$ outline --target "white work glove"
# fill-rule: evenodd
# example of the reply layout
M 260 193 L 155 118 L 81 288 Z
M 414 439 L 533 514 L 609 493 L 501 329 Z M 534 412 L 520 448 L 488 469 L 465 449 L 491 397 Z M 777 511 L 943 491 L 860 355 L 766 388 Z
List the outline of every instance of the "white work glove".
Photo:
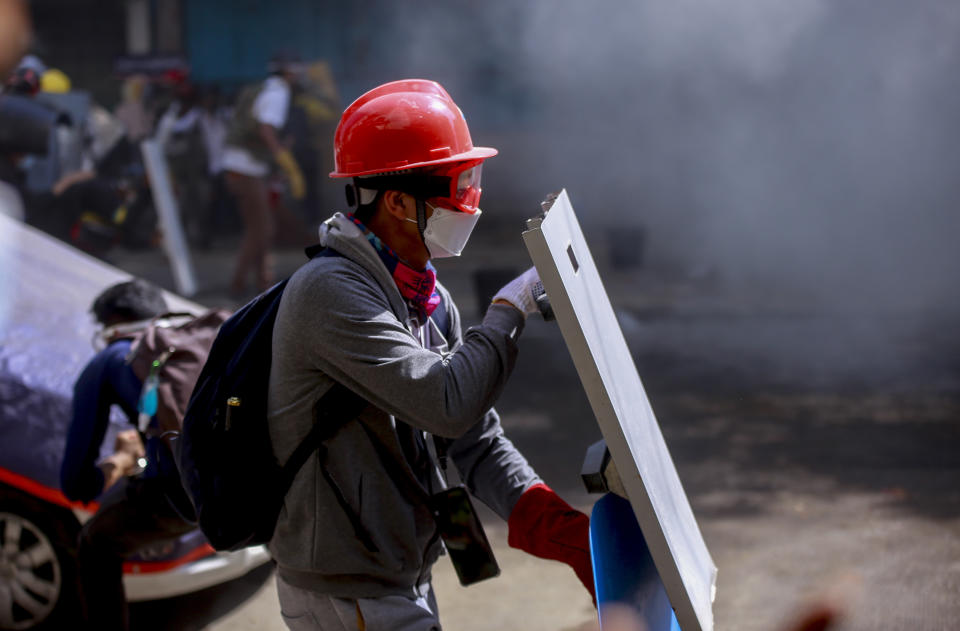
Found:
M 533 291 L 535 287 L 540 281 L 539 276 L 535 267 L 531 267 L 522 274 L 501 288 L 493 298 L 493 301 L 503 300 L 511 304 L 523 313 L 525 317 L 540 312 Z

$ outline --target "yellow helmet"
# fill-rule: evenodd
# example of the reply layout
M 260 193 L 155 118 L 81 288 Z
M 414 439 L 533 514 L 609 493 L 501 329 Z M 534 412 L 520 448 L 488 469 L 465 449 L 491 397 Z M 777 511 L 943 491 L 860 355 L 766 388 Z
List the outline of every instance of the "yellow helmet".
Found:
M 60 70 L 55 68 L 50 68 L 41 75 L 40 86 L 41 91 L 45 92 L 62 93 L 69 92 L 71 88 L 71 83 L 67 75 Z

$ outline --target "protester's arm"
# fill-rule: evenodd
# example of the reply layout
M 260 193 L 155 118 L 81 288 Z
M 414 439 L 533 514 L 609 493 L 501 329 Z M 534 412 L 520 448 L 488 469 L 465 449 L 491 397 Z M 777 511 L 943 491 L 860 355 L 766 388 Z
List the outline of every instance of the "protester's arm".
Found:
M 79 170 L 67 174 L 60 178 L 54 185 L 52 189 L 53 194 L 57 196 L 61 195 L 68 189 L 78 183 L 96 178 L 96 173 L 92 171 Z
M 450 459 L 456 467 L 461 479 L 473 495 L 490 507 L 506 521 L 516 502 L 527 488 L 542 481 L 524 457 L 504 434 L 496 409 L 490 408 L 467 432 L 457 439 L 446 443 Z M 459 311 L 445 289 L 441 289 L 450 327 L 444 333 L 451 349 L 456 350 L 464 343 Z
M 524 457 L 504 434 L 496 410 L 490 409 L 485 416 L 461 437 L 449 443 L 449 456 L 456 466 L 461 478 L 472 494 L 485 503 L 504 519 L 508 520 L 517 501 L 528 488 L 542 481 Z
M 572 508 L 544 483 L 504 433 L 495 410 L 490 409 L 482 420 L 461 437 L 449 444 L 449 454 L 470 492 L 490 507 L 508 522 L 508 544 L 540 558 L 564 562 L 570 566 L 591 596 L 595 598 L 589 542 L 589 518 L 583 513 Z M 459 317 L 451 301 L 452 316 L 448 340 L 455 348 L 460 342 Z
M 358 265 L 342 257 L 316 259 L 307 266 L 322 266 L 313 273 L 297 275 L 286 288 L 274 339 L 291 348 L 302 349 L 311 362 L 310 368 L 319 371 L 344 384 L 378 407 L 416 427 L 440 436 L 457 437 L 470 429 L 494 403 L 512 371 L 517 352 L 516 338 L 525 323 L 522 314 L 512 307 L 497 305 L 490 307 L 483 323 L 467 332 L 461 345 L 455 352 L 442 357 L 423 347 L 395 316 L 383 291 L 372 277 Z
M 103 467 L 97 465 L 101 446 L 109 423 L 110 406 L 117 403 L 130 415 L 134 414 L 133 408 L 140 389 L 140 382 L 123 359 L 130 345 L 121 343 L 111 345 L 99 353 L 86 367 L 75 384 L 72 410 L 72 418 L 68 432 L 60 474 L 61 489 L 69 499 L 81 501 L 92 501 L 103 491 L 107 482 L 115 480 L 130 469 L 125 456 L 107 458 Z

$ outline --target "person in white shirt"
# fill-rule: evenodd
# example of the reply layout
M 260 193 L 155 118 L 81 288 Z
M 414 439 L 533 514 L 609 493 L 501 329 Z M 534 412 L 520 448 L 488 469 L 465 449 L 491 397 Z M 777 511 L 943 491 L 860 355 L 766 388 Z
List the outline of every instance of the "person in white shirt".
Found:
M 299 64 L 287 58 L 277 58 L 271 64 L 272 74 L 262 84 L 248 88 L 239 97 L 232 125 L 228 133 L 222 159 L 228 189 L 235 198 L 244 223 L 244 232 L 231 283 L 231 292 L 238 297 L 246 296 L 248 276 L 253 272 L 256 291 L 264 291 L 274 282 L 270 249 L 275 229 L 269 202 L 268 176 L 274 164 L 286 175 L 291 197 L 301 200 L 305 193 L 305 184 L 302 173 L 291 153 L 280 141 L 279 133 L 286 123 L 291 101 L 291 87 L 296 78 Z
M 144 94 L 147 88 L 147 78 L 142 75 L 134 75 L 124 80 L 121 90 L 121 102 L 114 110 L 114 115 L 124 126 L 127 139 L 132 143 L 137 144 L 149 135 L 153 127 L 153 117 L 146 107 L 144 100 Z
M 232 110 L 221 105 L 220 89 L 213 85 L 204 90 L 201 101 L 201 110 L 199 122 L 205 148 L 210 189 L 207 210 L 203 245 L 209 245 L 222 227 L 231 220 L 235 211 L 226 188 L 224 171 L 223 158 Z

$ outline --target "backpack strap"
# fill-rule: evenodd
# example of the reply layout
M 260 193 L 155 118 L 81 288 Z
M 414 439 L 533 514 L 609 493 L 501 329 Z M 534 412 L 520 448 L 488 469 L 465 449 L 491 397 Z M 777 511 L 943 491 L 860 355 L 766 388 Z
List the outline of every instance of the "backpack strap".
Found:
M 303 250 L 308 259 L 312 259 L 319 255 L 323 252 L 328 249 L 324 246 L 318 243 L 307 247 Z
M 283 466 L 284 478 L 291 482 L 310 456 L 322 443 L 330 438 L 357 416 L 368 405 L 367 401 L 337 381 L 317 402 L 314 408 L 314 423 L 308 435 L 297 447 Z

